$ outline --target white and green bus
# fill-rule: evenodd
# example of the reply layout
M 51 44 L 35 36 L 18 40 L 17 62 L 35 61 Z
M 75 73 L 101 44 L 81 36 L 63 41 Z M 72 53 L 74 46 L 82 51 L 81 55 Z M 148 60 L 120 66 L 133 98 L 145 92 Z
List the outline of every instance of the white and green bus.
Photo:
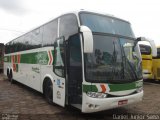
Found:
M 140 49 L 137 43 L 138 41 L 133 34 L 130 23 L 126 21 L 109 15 L 81 10 L 80 11 L 64 14 L 45 24 L 13 40 L 9 42 L 5 45 L 4 72 L 8 77 L 11 82 L 17 81 L 38 91 L 44 94 L 48 102 L 57 104 L 64 107 L 67 105 L 73 106 L 85 113 L 96 112 L 134 103 L 142 100 L 143 94 L 143 86 Z

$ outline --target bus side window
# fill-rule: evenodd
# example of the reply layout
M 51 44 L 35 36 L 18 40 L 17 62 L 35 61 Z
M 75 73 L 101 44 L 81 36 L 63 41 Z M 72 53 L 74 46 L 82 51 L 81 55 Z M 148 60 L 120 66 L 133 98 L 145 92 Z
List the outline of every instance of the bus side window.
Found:
M 61 77 L 64 77 L 64 36 L 63 38 L 59 38 L 59 39 L 55 41 L 54 46 L 54 65 L 53 69 L 56 74 Z
M 66 41 L 70 36 L 75 34 L 78 33 L 78 24 L 76 15 L 72 14 L 68 14 L 68 15 L 61 16 L 60 19 L 59 32 L 59 36 L 64 36 L 65 38 Z
M 48 23 L 43 26 L 43 47 L 49 46 L 53 46 L 54 43 L 56 38 L 57 38 L 58 24 L 58 19 L 56 19 Z

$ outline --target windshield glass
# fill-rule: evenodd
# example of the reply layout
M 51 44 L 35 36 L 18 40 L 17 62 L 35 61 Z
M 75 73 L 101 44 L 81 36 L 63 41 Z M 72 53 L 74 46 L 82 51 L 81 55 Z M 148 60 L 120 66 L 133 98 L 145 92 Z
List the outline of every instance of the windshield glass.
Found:
M 81 25 L 84 25 L 90 28 L 93 34 L 93 37 L 94 49 L 93 53 L 84 53 L 85 69 L 85 75 L 86 81 L 93 82 L 98 82 L 117 83 L 121 83 L 139 80 L 140 79 L 142 79 L 141 56 L 139 48 L 139 46 L 135 40 L 135 38 L 131 28 L 130 23 L 117 18 L 112 17 L 98 14 L 85 12 L 81 12 L 79 15 L 80 17 L 80 21 Z
M 151 55 L 151 47 L 147 45 L 145 45 L 139 44 L 140 48 L 141 54 L 146 55 Z
M 94 52 L 92 53 L 85 53 L 85 62 L 86 70 L 85 68 L 86 76 L 86 81 L 97 82 L 107 82 L 111 83 L 115 82 L 118 83 L 126 81 L 126 82 L 133 81 L 137 80 L 142 78 L 141 67 L 141 59 L 139 50 L 137 44 L 135 47 L 135 42 L 136 41 L 123 38 L 111 36 L 97 34 L 93 34 L 94 44 Z
M 128 37 L 130 37 L 134 38 L 134 35 L 131 28 L 130 23 L 127 22 L 119 19 L 107 16 L 97 14 L 82 12 L 81 14 L 80 12 L 80 17 L 81 25 L 84 25 L 88 27 L 94 32 L 107 33 L 120 35 Z

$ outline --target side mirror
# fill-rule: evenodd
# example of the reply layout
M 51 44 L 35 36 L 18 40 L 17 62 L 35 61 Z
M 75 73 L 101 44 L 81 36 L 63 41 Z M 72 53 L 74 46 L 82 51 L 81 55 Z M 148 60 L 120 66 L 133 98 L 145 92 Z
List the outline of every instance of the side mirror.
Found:
M 93 38 L 92 31 L 86 26 L 81 26 L 80 28 L 80 32 L 84 33 L 83 34 L 84 42 L 84 53 L 93 53 Z
M 132 55 L 134 59 L 138 59 L 139 58 L 137 54 L 133 52 Z
M 157 50 L 154 40 L 148 39 L 144 37 L 140 37 L 136 39 L 138 40 L 136 41 L 146 41 L 150 43 L 152 50 L 152 56 L 155 57 L 157 56 Z

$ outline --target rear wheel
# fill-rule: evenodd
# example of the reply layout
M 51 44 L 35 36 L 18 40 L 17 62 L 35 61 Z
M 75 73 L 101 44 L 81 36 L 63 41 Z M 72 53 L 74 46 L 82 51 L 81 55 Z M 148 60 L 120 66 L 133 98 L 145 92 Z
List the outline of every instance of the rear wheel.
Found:
M 51 81 L 49 80 L 47 80 L 45 84 L 45 86 L 44 91 L 45 89 L 44 94 L 46 99 L 49 104 L 53 104 L 53 85 Z
M 8 80 L 10 80 L 9 77 L 10 76 L 9 73 L 9 69 L 7 69 L 7 74 Z
M 12 76 L 13 78 L 12 70 L 10 70 L 8 79 L 9 79 L 10 82 L 12 82 Z
M 13 73 L 11 69 L 9 75 L 9 80 L 11 83 L 12 84 L 16 83 L 15 82 L 13 79 Z

